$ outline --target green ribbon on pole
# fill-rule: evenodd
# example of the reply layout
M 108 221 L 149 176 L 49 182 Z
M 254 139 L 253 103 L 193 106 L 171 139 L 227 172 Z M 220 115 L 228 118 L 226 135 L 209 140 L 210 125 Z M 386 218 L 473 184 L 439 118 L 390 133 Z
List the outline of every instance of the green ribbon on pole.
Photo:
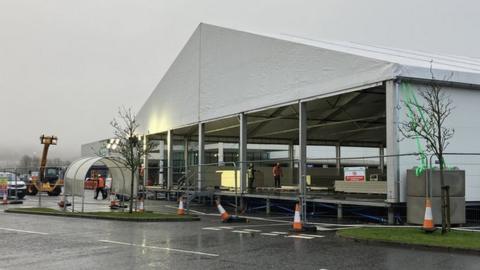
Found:
M 405 104 L 407 108 L 407 115 L 410 119 L 410 123 L 414 125 L 418 125 L 414 117 L 415 111 L 418 113 L 423 123 L 428 124 L 424 116 L 414 92 L 409 84 L 401 83 L 400 89 L 402 94 L 405 101 Z M 415 138 L 420 162 L 415 171 L 417 176 L 420 176 L 427 168 L 428 170 L 428 165 L 427 156 L 420 141 L 420 136 L 416 136 Z

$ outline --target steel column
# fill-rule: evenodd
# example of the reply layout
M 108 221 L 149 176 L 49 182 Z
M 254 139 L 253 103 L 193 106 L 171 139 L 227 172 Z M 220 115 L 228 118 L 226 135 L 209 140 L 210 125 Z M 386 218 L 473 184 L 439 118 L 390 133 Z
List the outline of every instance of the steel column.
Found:
M 382 144 L 379 149 L 379 165 L 380 169 L 379 167 L 381 173 L 383 174 L 384 172 L 384 148 Z
M 336 156 L 336 164 L 337 174 L 340 175 L 341 163 L 341 147 L 339 143 L 338 142 L 335 146 Z
M 149 165 L 148 167 L 149 157 L 149 153 L 144 152 L 143 164 L 144 164 L 143 181 L 143 186 L 144 188 L 147 184 L 148 178 L 149 177 L 148 173 L 149 169 L 148 171 Z M 148 138 L 145 134 L 143 137 L 143 148 L 145 152 L 146 148 L 147 150 Z
M 173 145 L 172 130 L 169 130 L 167 133 L 167 159 L 167 189 L 171 189 L 173 186 Z
M 160 160 L 158 165 L 159 167 L 159 183 L 163 188 L 164 184 L 164 168 L 165 150 L 165 144 L 164 140 L 161 140 L 159 143 L 159 158 Z
M 246 189 L 247 159 L 247 117 L 244 113 L 240 113 L 239 116 L 240 127 L 239 142 L 239 153 L 240 181 L 240 192 L 243 193 Z
M 303 222 L 306 222 L 306 203 L 305 199 L 306 191 L 306 169 L 307 147 L 307 108 L 305 102 L 299 102 L 299 164 L 298 168 L 299 174 L 299 185 L 300 197 L 301 209 L 302 213 L 301 218 Z
M 399 93 L 398 84 L 391 80 L 386 82 L 386 131 L 387 155 L 390 157 L 387 157 L 387 202 L 399 202 L 400 198 L 399 197 L 399 157 L 394 155 L 399 155 L 399 129 Z
M 205 163 L 205 142 L 204 138 L 205 132 L 204 123 L 199 123 L 198 126 L 198 168 L 197 185 L 197 189 L 202 191 L 203 187 L 203 180 L 204 170 L 203 166 Z
M 288 146 L 288 150 L 289 168 L 290 170 L 289 175 L 290 179 L 293 184 L 298 184 L 298 182 L 294 174 L 294 146 L 293 142 L 290 142 Z

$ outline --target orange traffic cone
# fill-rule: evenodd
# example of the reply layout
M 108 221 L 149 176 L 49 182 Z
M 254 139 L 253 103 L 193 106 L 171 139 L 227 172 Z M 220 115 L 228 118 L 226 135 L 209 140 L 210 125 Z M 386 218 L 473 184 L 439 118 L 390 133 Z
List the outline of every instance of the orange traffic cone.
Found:
M 59 199 L 58 205 L 60 208 L 64 208 L 65 206 L 65 202 L 63 198 L 63 196 L 61 196 L 60 201 Z
M 219 202 L 220 201 L 217 201 L 217 205 L 218 211 L 219 211 L 221 216 L 222 222 L 227 222 L 230 217 L 230 216 L 225 210 Z
M 300 232 L 304 229 L 303 228 L 300 216 L 300 207 L 298 203 L 297 202 L 295 209 L 294 219 L 293 226 L 293 230 L 299 232 Z
M 3 194 L 3 200 L 2 204 L 5 205 L 9 204 L 8 203 L 7 193 L 6 190 Z
M 426 198 L 426 206 L 424 220 L 422 228 L 425 232 L 432 232 L 436 230 L 436 227 L 434 226 L 432 212 L 432 208 L 430 198 Z
M 110 195 L 110 208 L 115 209 L 119 207 L 119 205 L 118 201 L 116 197 L 116 194 L 113 192 L 111 192 Z
M 144 211 L 144 201 L 143 197 L 142 198 L 141 197 L 139 201 L 139 205 L 138 212 L 139 212 L 143 213 Z
M 179 202 L 179 206 L 177 211 L 177 215 L 184 215 L 185 213 L 184 204 L 184 200 L 183 195 L 181 198 L 180 196 Z

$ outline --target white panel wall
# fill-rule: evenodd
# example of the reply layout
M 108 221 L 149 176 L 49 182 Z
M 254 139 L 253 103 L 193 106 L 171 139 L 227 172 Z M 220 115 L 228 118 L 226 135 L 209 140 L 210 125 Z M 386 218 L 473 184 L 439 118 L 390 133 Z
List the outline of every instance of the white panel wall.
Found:
M 479 137 L 480 131 L 480 91 L 446 87 L 444 88 L 452 98 L 455 108 L 452 114 L 446 123 L 446 125 L 455 129 L 455 134 L 446 152 L 460 152 L 465 153 L 480 152 L 480 141 Z M 457 167 L 466 171 L 466 201 L 480 201 L 480 156 L 446 156 L 446 162 L 448 167 Z M 406 191 L 406 170 L 418 165 L 420 162 L 413 157 L 402 157 L 400 160 L 401 196 L 402 200 L 405 201 Z M 400 153 L 418 152 L 418 151 L 414 140 L 404 139 L 400 141 Z M 402 106 L 400 116 L 401 122 L 407 118 L 404 106 Z M 414 85 L 414 89 L 420 89 L 424 86 Z

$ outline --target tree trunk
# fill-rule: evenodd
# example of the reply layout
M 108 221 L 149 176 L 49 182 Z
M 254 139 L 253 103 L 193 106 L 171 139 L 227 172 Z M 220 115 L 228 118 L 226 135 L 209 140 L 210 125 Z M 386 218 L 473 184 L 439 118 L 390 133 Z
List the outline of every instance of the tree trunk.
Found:
M 447 232 L 447 228 L 446 201 L 446 192 L 444 180 L 444 167 L 443 156 L 441 152 L 438 158 L 439 158 L 440 163 L 440 175 L 441 195 L 441 208 L 442 224 L 442 228 L 441 233 L 444 234 Z
M 131 170 L 131 186 L 129 206 L 129 213 L 132 213 L 133 211 L 133 202 L 134 186 L 134 176 L 135 170 Z

